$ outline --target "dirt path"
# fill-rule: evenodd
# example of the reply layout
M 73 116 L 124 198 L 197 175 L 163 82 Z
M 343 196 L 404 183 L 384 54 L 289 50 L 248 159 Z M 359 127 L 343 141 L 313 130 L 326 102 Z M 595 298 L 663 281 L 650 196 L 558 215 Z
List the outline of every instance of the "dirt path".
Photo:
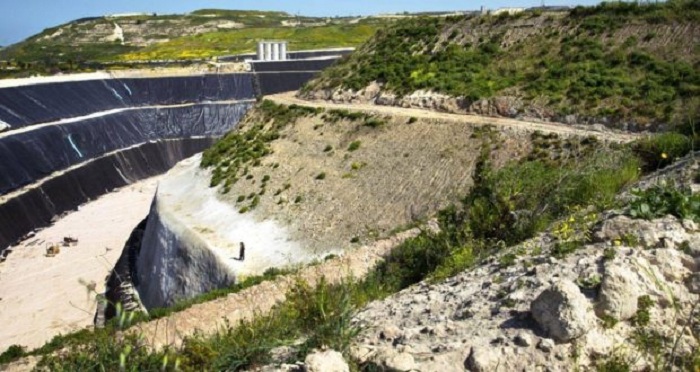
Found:
M 407 108 L 357 103 L 359 104 L 342 104 L 325 101 L 307 101 L 295 97 L 296 91 L 278 94 L 264 97 L 279 104 L 290 105 L 294 104 L 302 106 L 330 109 L 341 109 L 368 112 L 381 115 L 400 116 L 408 118 L 412 117 L 454 122 L 460 122 L 481 125 L 492 125 L 506 130 L 527 133 L 538 131 L 556 133 L 566 136 L 594 136 L 602 140 L 617 142 L 629 142 L 639 137 L 641 134 L 616 132 L 611 130 L 603 131 L 575 127 L 561 123 L 551 122 L 537 122 L 516 120 L 507 118 L 445 113 L 414 108 Z

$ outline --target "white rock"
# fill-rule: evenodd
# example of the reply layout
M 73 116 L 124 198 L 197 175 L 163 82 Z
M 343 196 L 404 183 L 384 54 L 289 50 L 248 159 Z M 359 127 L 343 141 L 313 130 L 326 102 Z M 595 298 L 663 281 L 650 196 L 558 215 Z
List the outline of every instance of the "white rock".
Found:
M 654 256 L 650 258 L 651 263 L 657 266 L 667 280 L 676 282 L 680 281 L 690 273 L 683 261 L 682 256 L 688 257 L 682 253 L 674 249 L 659 249 L 654 252 Z
M 634 316 L 637 310 L 637 299 L 640 294 L 640 290 L 637 275 L 628 269 L 624 264 L 618 263 L 609 263 L 606 267 L 600 291 L 597 309 L 600 315 L 607 315 L 619 320 L 627 320 Z
M 384 365 L 385 365 L 388 370 L 393 371 L 401 371 L 399 372 L 410 371 L 416 368 L 416 364 L 414 359 L 412 355 L 407 353 L 397 353 L 385 361 Z
M 317 350 L 306 356 L 305 360 L 306 370 L 309 372 L 349 372 L 349 367 L 343 358 L 342 354 L 333 350 L 319 351 Z
M 588 355 L 596 357 L 604 357 L 610 355 L 613 351 L 615 345 L 612 338 L 607 337 L 604 333 L 599 331 L 598 329 L 594 329 L 585 335 L 585 340 L 580 343 L 586 345 L 586 351 Z
M 533 317 L 544 331 L 553 339 L 564 342 L 577 338 L 585 334 L 596 322 L 589 302 L 574 283 L 568 280 L 561 280 L 542 292 L 531 304 L 531 309 Z
M 390 341 L 401 337 L 402 333 L 400 329 L 394 325 L 387 325 L 381 330 L 380 334 L 380 338 L 385 339 Z
M 552 351 L 553 350 L 555 346 L 555 342 L 551 339 L 547 338 L 542 338 L 536 347 L 543 351 L 548 353 Z
M 476 346 L 471 348 L 471 352 L 465 362 L 465 366 L 468 371 L 475 372 L 486 372 L 495 370 L 499 363 L 499 358 L 493 349 L 486 347 L 478 347 Z

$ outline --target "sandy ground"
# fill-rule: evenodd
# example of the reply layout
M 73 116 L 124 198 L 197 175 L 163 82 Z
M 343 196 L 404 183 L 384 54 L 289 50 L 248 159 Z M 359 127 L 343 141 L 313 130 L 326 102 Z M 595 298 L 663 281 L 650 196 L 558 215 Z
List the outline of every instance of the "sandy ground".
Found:
M 95 308 L 95 293 L 88 292 L 87 283 L 95 282 L 97 292 L 104 292 L 104 280 L 120 255 L 123 246 L 132 230 L 147 214 L 160 177 L 154 177 L 121 189 L 82 206 L 79 211 L 70 214 L 13 249 L 5 262 L 0 264 L 0 353 L 14 343 L 32 348 L 39 347 L 56 335 L 68 333 L 92 325 Z M 52 258 L 45 257 L 45 247 L 51 242 L 62 241 L 64 236 L 72 236 L 79 239 L 77 246 L 61 247 L 61 253 Z

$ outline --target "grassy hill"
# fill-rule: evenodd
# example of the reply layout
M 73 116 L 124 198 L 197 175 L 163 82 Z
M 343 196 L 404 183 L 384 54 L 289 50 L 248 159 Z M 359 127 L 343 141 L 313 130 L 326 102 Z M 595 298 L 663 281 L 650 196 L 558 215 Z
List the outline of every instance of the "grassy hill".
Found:
M 105 63 L 128 64 L 135 61 L 172 59 L 181 60 L 205 59 L 218 56 L 254 52 L 257 40 L 273 38 L 289 40 L 291 50 L 310 49 L 314 48 L 358 46 L 371 37 L 376 30 L 392 20 L 375 18 L 364 19 L 354 18 L 320 18 L 295 16 L 282 12 L 272 12 L 204 9 L 183 15 L 132 15 L 85 18 L 47 29 L 19 43 L 0 50 L 0 77 L 95 69 Z
M 573 113 L 589 117 L 604 118 L 610 122 L 633 122 L 642 125 L 687 121 L 689 107 L 696 118 L 700 83 L 700 0 L 673 0 L 660 4 L 612 3 L 590 8 L 576 8 L 568 13 L 546 13 L 530 11 L 512 15 L 412 19 L 401 21 L 379 33 L 356 53 L 326 72 L 317 80 L 309 84 L 306 91 L 345 89 L 360 90 L 378 81 L 383 90 L 401 97 L 418 90 L 428 90 L 466 99 L 466 104 L 499 96 L 516 96 L 526 103 L 520 113 L 534 106 L 546 116 L 557 118 Z

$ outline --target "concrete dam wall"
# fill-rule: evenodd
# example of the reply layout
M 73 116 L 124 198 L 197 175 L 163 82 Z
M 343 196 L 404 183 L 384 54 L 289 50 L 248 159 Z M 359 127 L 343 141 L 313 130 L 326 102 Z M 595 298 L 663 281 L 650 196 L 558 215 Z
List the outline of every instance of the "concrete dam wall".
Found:
M 253 103 L 256 96 L 297 89 L 315 75 L 314 71 L 268 71 L 264 73 L 209 74 L 181 77 L 103 79 L 27 84 L 0 88 L 0 254 L 9 246 L 34 229 L 49 225 L 56 217 L 112 190 L 151 176 L 164 173 L 179 161 L 206 149 L 220 136 L 234 128 Z

